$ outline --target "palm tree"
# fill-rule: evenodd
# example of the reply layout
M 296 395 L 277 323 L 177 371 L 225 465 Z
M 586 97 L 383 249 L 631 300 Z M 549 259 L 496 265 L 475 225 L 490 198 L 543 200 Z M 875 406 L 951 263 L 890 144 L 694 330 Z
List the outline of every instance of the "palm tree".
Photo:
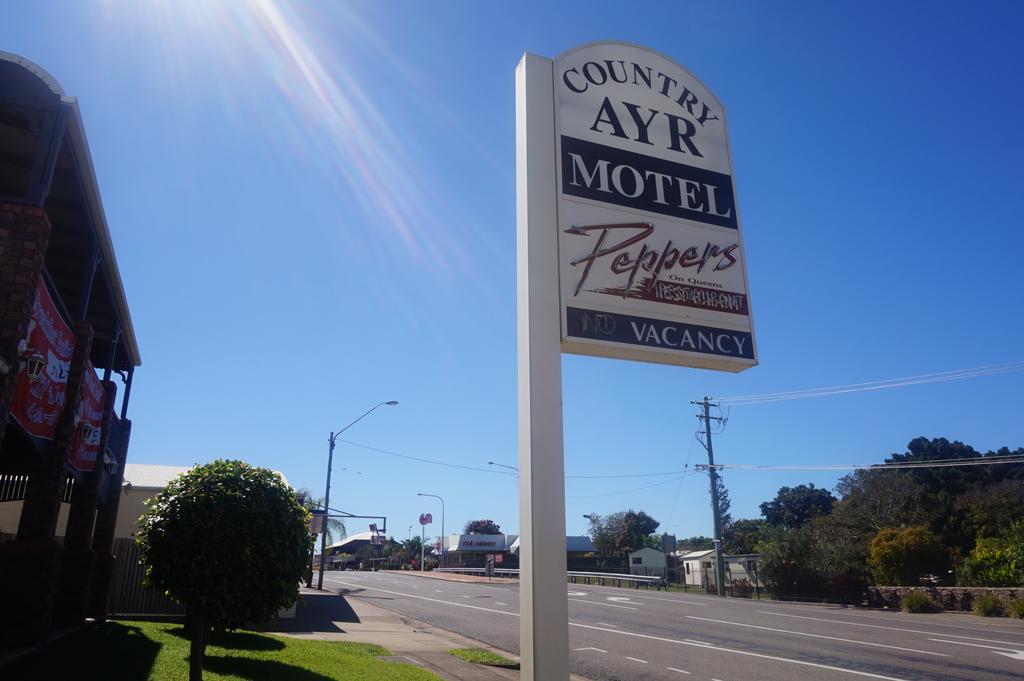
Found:
M 326 521 L 324 530 L 327 538 L 328 545 L 347 536 L 347 531 L 344 523 L 340 518 L 334 517 L 328 517 Z M 301 488 L 297 490 L 297 495 L 304 495 L 304 506 L 311 511 L 324 509 L 324 498 L 315 496 L 308 488 Z

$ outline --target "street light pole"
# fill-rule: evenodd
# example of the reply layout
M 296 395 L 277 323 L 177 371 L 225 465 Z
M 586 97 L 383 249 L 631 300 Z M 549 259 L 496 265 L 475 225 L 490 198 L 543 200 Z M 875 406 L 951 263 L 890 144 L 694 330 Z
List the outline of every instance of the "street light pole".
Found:
M 329 452 L 324 503 L 324 526 L 321 532 L 321 549 L 317 590 L 322 590 L 325 564 L 327 534 L 326 530 L 330 509 L 330 492 L 333 457 L 337 437 L 353 425 L 381 406 L 396 406 L 398 401 L 386 401 L 377 404 L 344 427 L 337 431 L 329 433 Z
M 516 472 L 517 476 L 520 470 L 516 467 L 507 465 L 492 461 L 488 461 L 488 465 L 497 466 L 511 470 Z
M 417 493 L 417 496 L 422 496 L 436 498 L 441 501 L 442 511 L 442 528 L 441 543 L 441 559 L 440 566 L 446 566 L 443 560 L 446 555 L 445 536 L 445 506 L 443 498 L 439 495 L 422 493 Z

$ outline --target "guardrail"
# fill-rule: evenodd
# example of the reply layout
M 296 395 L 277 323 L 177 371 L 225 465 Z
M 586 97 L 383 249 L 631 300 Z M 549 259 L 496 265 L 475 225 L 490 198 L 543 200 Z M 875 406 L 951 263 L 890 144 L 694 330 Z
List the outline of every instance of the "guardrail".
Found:
M 616 586 L 622 586 L 622 582 L 631 582 L 634 588 L 639 588 L 641 584 L 650 589 L 651 585 L 659 590 L 664 587 L 665 582 L 663 578 L 658 576 L 633 575 L 614 573 L 586 572 L 578 571 L 568 571 L 567 576 L 573 584 L 577 583 L 577 579 L 583 579 L 585 584 L 590 584 L 592 579 L 596 581 L 598 585 L 604 586 L 608 582 L 614 582 Z M 463 574 L 488 574 L 488 570 L 484 568 L 436 568 L 434 571 Z M 494 568 L 491 573 L 495 576 L 505 576 L 518 577 L 520 572 L 518 569 Z

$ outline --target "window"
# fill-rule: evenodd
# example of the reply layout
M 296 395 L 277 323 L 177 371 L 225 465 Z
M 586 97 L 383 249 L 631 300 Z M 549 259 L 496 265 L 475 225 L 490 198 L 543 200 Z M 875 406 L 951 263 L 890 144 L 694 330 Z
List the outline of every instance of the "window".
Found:
M 632 557 L 631 561 L 633 565 L 642 565 L 643 563 L 642 557 L 637 556 L 639 557 Z
M 691 567 L 689 563 L 686 563 L 685 566 L 685 572 L 686 574 L 690 574 L 691 572 Z

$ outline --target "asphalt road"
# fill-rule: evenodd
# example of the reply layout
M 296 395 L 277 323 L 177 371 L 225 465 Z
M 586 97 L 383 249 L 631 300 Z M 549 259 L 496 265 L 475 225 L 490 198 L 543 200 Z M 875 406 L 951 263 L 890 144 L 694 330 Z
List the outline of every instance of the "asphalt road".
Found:
M 910 615 L 824 606 L 783 604 L 773 602 L 568 584 L 571 668 L 576 673 L 599 681 L 662 679 L 702 681 L 858 681 L 862 679 L 988 681 L 1024 679 L 1024 622 L 1006 619 L 983 619 L 964 614 Z M 518 585 L 451 582 L 395 573 L 343 572 L 326 574 L 325 586 L 390 610 L 518 654 L 519 648 Z

